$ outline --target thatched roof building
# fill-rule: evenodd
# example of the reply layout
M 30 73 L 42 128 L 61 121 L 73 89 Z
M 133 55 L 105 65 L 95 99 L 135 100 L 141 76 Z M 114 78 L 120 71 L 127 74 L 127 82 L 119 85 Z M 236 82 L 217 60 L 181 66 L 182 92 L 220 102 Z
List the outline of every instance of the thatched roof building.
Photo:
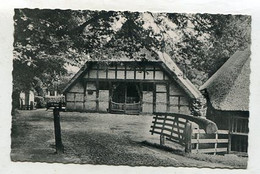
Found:
M 250 51 L 251 50 L 247 49 L 243 51 L 237 51 L 234 55 L 230 57 L 227 61 L 212 77 L 208 79 L 208 81 L 200 87 L 200 91 L 206 89 L 210 101 L 213 107 L 218 110 L 227 111 L 249 111 L 249 91 L 250 77 L 249 79 L 250 71 Z
M 251 50 L 247 49 L 243 51 L 237 51 L 234 55 L 230 57 L 224 65 L 204 84 L 200 88 L 200 90 L 204 90 L 208 101 L 207 118 L 213 120 L 217 125 L 219 129 L 229 130 L 229 145 L 228 152 L 247 152 L 248 142 L 248 134 L 249 130 L 248 126 L 249 116 L 249 98 L 250 90 L 249 92 L 250 76 L 250 51 Z
M 122 54 L 118 59 L 111 58 L 97 61 L 89 60 L 77 73 L 69 82 L 63 91 L 66 98 L 66 109 L 73 111 L 102 112 L 135 114 L 144 113 L 165 112 L 169 112 L 186 114 L 190 114 L 190 102 L 195 99 L 201 98 L 203 96 L 200 92 L 187 78 L 172 59 L 165 53 L 155 51 L 153 56 L 148 54 L 144 57 L 135 55 L 138 59 L 132 59 Z

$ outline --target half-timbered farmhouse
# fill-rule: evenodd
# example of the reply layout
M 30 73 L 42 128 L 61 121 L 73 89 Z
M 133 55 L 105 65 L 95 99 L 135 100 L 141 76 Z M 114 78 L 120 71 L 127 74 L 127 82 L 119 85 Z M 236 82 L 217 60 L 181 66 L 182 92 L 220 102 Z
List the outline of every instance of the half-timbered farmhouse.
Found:
M 204 91 L 208 100 L 207 113 L 207 117 L 216 123 L 219 129 L 225 129 L 230 131 L 231 140 L 230 147 L 231 151 L 247 152 L 248 133 L 249 103 L 250 64 L 250 51 L 251 50 L 247 49 L 243 51 L 237 51 L 234 55 L 230 57 L 224 65 L 214 74 L 200 88 L 200 90 Z
M 189 104 L 193 99 L 201 97 L 201 93 L 187 78 L 167 54 L 159 52 L 157 52 L 157 57 L 154 58 L 150 57 L 142 61 L 132 60 L 127 58 L 123 58 L 116 61 L 112 60 L 108 61 L 87 61 L 85 65 L 81 68 L 71 80 L 63 91 L 66 98 L 66 109 L 70 111 L 103 112 L 134 114 L 144 113 L 163 112 L 190 114 Z

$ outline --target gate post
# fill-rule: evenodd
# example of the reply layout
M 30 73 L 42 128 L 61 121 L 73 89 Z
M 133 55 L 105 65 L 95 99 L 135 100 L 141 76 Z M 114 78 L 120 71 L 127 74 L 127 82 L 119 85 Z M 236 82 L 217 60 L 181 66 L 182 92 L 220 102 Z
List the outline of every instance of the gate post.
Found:
M 160 135 L 160 146 L 164 146 L 165 144 L 165 139 L 164 135 Z
M 185 130 L 185 135 L 184 133 L 185 137 L 185 151 L 186 153 L 190 153 L 191 151 L 191 140 L 192 136 L 191 138 L 192 134 L 192 128 L 191 123 L 187 121 L 186 123 Z
M 56 106 L 53 110 L 54 121 L 54 125 L 55 141 L 56 153 L 58 154 L 63 153 L 64 149 L 61 138 L 61 134 L 60 119 L 59 108 L 56 108 Z
M 230 154 L 231 150 L 231 133 L 233 130 L 233 117 L 231 117 L 233 116 L 229 117 L 229 122 L 228 126 L 229 130 L 228 135 L 228 146 L 227 153 Z

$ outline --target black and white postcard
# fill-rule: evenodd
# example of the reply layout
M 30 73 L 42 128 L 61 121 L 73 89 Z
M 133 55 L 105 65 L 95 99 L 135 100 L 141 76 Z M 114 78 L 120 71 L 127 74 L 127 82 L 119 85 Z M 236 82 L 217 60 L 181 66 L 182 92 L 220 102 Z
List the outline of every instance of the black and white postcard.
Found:
M 231 169 L 246 171 L 250 168 L 250 161 L 255 135 L 257 128 L 252 127 L 256 114 L 252 103 L 255 90 L 252 86 L 257 83 L 253 54 L 253 25 L 254 20 L 253 11 L 245 12 L 185 11 L 180 11 L 153 2 L 153 8 L 137 8 L 119 8 L 110 3 L 107 8 L 102 8 L 102 2 L 98 8 L 85 6 L 80 8 L 56 8 L 37 6 L 19 6 L 12 8 L 10 48 L 10 86 L 8 111 L 9 115 L 9 140 L 9 159 L 11 164 L 21 166 L 30 164 L 74 166 L 74 172 L 78 165 L 82 168 L 93 165 L 92 172 L 102 171 L 102 166 L 113 167 L 112 172 L 122 167 L 137 169 L 151 167 L 161 172 L 167 172 L 171 169 L 180 172 L 194 168 L 222 170 Z M 154 4 L 158 4 L 160 10 L 156 10 Z M 175 2 L 165 2 L 172 6 Z

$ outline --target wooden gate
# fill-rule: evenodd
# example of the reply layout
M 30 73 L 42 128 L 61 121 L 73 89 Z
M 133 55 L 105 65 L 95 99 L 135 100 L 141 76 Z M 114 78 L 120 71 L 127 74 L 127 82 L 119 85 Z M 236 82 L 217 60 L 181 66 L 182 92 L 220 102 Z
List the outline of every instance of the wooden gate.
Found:
M 111 101 L 111 113 L 118 113 L 133 114 L 139 114 L 140 112 L 141 105 L 140 102 L 136 103 L 118 103 Z
M 214 154 L 221 153 L 227 153 L 228 149 L 228 145 L 229 141 L 228 138 L 229 130 L 217 130 L 215 123 L 205 118 L 195 117 L 190 115 L 186 115 L 170 113 L 155 113 L 154 120 L 153 119 L 150 132 L 153 134 L 160 134 L 160 145 L 165 145 L 165 140 L 179 144 L 185 148 L 185 152 L 192 153 L 210 153 Z M 200 127 L 204 129 L 200 129 Z

